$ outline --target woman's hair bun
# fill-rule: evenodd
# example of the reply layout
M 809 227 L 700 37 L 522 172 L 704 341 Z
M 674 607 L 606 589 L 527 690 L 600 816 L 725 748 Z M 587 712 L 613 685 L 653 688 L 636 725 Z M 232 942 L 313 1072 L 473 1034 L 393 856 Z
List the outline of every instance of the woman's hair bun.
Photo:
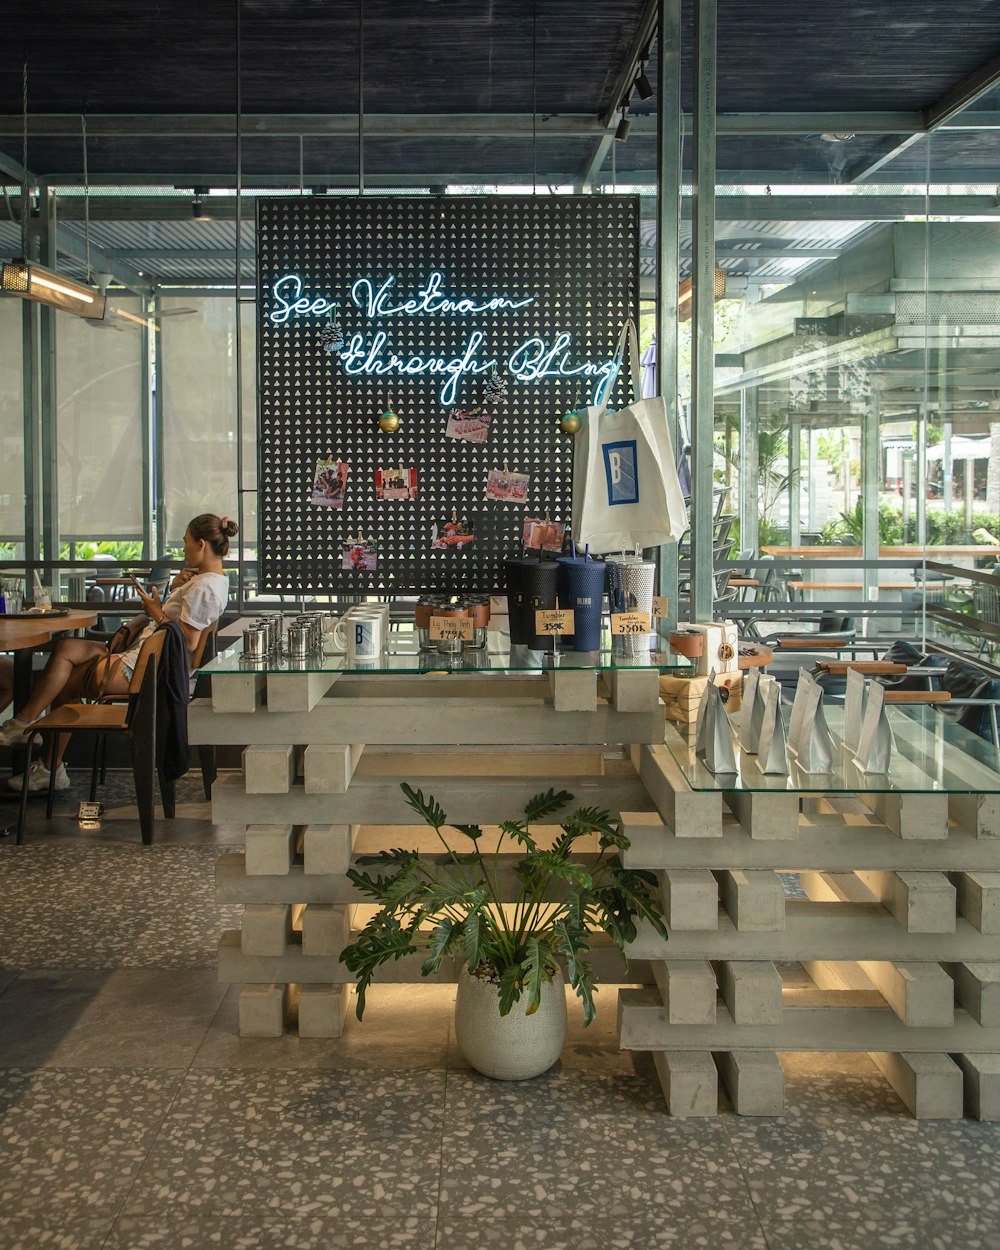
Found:
M 229 519 L 223 529 L 223 531 L 226 536 L 231 538 L 236 536 L 239 532 L 239 528 L 236 522 Z

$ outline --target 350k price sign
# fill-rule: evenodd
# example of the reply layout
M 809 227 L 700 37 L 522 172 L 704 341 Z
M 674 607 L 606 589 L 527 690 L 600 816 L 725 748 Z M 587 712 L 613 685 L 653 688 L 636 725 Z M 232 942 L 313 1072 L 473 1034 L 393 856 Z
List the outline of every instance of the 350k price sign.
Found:
M 550 636 L 573 635 L 575 631 L 574 620 L 574 614 L 572 610 L 537 610 L 535 614 L 535 634 Z
M 611 635 L 623 636 L 645 634 L 650 633 L 650 614 L 643 612 L 611 613 Z

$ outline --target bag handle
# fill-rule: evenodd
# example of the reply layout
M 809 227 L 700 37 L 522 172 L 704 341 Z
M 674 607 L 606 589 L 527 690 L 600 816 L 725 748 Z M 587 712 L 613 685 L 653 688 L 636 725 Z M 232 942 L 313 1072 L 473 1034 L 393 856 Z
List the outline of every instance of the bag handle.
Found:
M 618 368 L 610 377 L 602 395 L 598 414 L 602 416 L 607 412 L 609 395 L 628 351 L 632 390 L 632 401 L 641 399 L 641 375 L 638 345 L 638 334 L 634 320 L 630 318 L 623 322 L 616 350 L 613 359 L 617 362 Z

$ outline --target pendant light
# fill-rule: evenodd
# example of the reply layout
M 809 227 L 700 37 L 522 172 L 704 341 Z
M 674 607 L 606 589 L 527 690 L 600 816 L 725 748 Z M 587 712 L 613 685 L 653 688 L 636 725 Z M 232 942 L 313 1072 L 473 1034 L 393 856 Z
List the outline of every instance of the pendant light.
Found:
M 27 299 L 86 318 L 100 318 L 104 316 L 105 300 L 103 295 L 84 283 L 80 283 L 28 259 L 28 223 L 30 195 L 27 155 L 27 94 L 28 68 L 26 62 L 23 67 L 23 118 L 22 151 L 23 180 L 21 198 L 22 254 L 20 258 L 4 263 L 0 272 L 0 291 Z

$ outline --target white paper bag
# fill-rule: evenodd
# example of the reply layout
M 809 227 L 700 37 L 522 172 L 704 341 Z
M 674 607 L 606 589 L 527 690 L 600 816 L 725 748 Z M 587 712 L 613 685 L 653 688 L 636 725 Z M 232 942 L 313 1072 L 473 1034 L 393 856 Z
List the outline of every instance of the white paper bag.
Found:
M 635 402 L 616 412 L 607 411 L 607 386 L 601 404 L 587 407 L 575 444 L 573 494 L 573 534 L 578 547 L 587 543 L 594 554 L 657 546 L 678 541 L 687 528 L 688 518 L 666 422 L 666 409 L 662 398 L 641 399 L 638 347 L 635 325 L 630 321 L 623 326 L 616 355 L 621 363 L 627 350 Z

